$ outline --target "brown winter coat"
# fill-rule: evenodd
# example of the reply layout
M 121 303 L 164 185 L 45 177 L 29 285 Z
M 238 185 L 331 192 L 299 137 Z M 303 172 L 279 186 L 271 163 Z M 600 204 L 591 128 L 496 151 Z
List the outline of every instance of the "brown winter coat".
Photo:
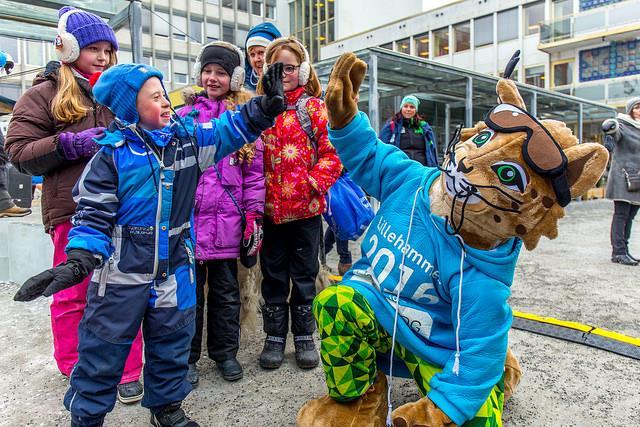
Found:
M 75 211 L 76 205 L 72 197 L 72 190 L 89 159 L 81 159 L 74 161 L 67 161 L 58 147 L 58 135 L 62 132 L 77 132 L 98 126 L 107 127 L 114 117 L 109 109 L 101 105 L 97 104 L 93 98 L 90 86 L 86 80 L 77 78 L 84 94 L 84 104 L 91 108 L 87 116 L 78 122 L 71 124 L 58 121 L 54 118 L 51 109 L 51 103 L 57 91 L 58 63 L 49 63 L 45 72 L 36 76 L 30 89 L 25 92 L 15 105 L 6 138 L 5 149 L 13 165 L 22 172 L 37 176 L 43 174 L 42 211 L 43 223 L 47 232 L 55 225 L 68 221 Z

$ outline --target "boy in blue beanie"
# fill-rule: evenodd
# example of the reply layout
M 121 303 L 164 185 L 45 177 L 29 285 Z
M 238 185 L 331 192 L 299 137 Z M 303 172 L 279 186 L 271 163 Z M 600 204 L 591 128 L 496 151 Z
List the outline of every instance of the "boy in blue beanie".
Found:
M 31 278 L 19 290 L 14 300 L 29 301 L 41 295 L 47 296 L 78 283 L 95 269 L 87 296 L 87 306 L 79 328 L 78 362 L 74 368 L 64 403 L 72 415 L 72 426 L 102 426 L 105 415 L 114 408 L 116 390 L 131 344 L 142 324 L 145 345 L 144 394 L 142 405 L 151 410 L 151 426 L 199 426 L 185 415 L 180 404 L 192 389 L 186 378 L 190 343 L 194 332 L 195 290 L 193 244 L 190 234 L 190 217 L 200 172 L 230 153 L 255 140 L 263 130 L 273 126 L 275 117 L 285 110 L 282 82 L 282 64 L 275 64 L 262 76 L 267 88 L 265 96 L 253 98 L 238 111 L 227 111 L 217 119 L 199 125 L 173 118 L 160 71 L 143 63 L 112 66 L 100 76 L 93 89 L 96 99 L 115 113 L 116 119 L 98 142 L 103 147 L 90 161 L 74 189 L 74 199 L 78 205 L 67 247 L 68 261 Z

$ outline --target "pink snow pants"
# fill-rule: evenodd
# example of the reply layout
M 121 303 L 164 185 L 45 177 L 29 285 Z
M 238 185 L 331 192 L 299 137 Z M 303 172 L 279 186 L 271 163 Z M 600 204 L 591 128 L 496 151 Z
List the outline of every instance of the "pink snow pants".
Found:
M 61 373 L 69 378 L 73 367 L 78 360 L 78 327 L 83 315 L 86 304 L 86 295 L 91 275 L 82 282 L 70 288 L 58 292 L 53 295 L 53 301 L 50 307 L 54 349 L 54 357 Z M 121 384 L 135 381 L 139 379 L 142 368 L 142 338 L 139 331 L 137 336 L 133 343 L 124 368 Z M 68 242 L 68 234 L 72 226 L 70 222 L 66 222 L 54 226 L 50 233 L 54 245 L 53 266 L 58 265 L 66 260 L 65 248 Z

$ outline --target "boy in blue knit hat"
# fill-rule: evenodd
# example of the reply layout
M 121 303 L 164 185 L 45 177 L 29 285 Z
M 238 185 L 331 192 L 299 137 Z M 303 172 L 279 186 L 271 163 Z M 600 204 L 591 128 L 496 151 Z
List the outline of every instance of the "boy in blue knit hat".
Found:
M 126 64 L 112 67 L 101 75 L 93 89 L 96 99 L 114 112 L 116 119 L 98 142 L 103 147 L 90 161 L 74 189 L 74 198 L 78 205 L 67 247 L 68 261 L 33 277 L 24 284 L 13 299 L 27 302 L 41 295 L 47 296 L 78 283 L 94 270 L 87 296 L 87 306 L 79 329 L 78 362 L 74 368 L 64 402 L 72 415 L 72 426 L 102 426 L 105 415 L 114 408 L 117 386 L 132 342 L 142 323 L 145 346 L 144 393 L 142 405 L 151 410 L 151 426 L 199 426 L 185 415 L 180 404 L 192 389 L 186 378 L 190 343 L 194 332 L 195 294 L 193 243 L 190 236 L 192 206 L 200 172 L 230 153 L 255 140 L 285 108 L 282 84 L 282 64 L 273 65 L 262 78 L 267 88 L 264 96 L 254 98 L 237 112 L 227 111 L 218 119 L 198 125 L 173 118 L 160 71 L 144 64 Z

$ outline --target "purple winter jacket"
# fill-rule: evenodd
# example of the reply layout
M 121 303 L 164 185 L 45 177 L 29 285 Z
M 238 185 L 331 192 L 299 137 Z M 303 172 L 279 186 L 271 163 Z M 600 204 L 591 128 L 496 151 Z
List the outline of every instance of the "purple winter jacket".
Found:
M 246 161 L 240 164 L 235 153 L 227 156 L 205 171 L 200 179 L 196 192 L 194 212 L 194 228 L 196 239 L 196 259 L 201 260 L 232 259 L 239 257 L 242 232 L 241 215 L 225 188 L 233 195 L 240 208 L 247 212 L 263 214 L 265 201 L 265 181 L 263 167 L 263 157 L 264 145 L 259 138 L 255 143 L 256 151 L 254 158 L 249 166 Z M 197 96 L 193 105 L 187 105 L 176 111 L 179 116 L 184 117 L 194 110 L 199 111 L 195 121 L 202 123 L 216 118 L 226 110 L 224 102 L 211 100 L 204 96 Z M 218 178 L 217 168 L 222 179 Z

